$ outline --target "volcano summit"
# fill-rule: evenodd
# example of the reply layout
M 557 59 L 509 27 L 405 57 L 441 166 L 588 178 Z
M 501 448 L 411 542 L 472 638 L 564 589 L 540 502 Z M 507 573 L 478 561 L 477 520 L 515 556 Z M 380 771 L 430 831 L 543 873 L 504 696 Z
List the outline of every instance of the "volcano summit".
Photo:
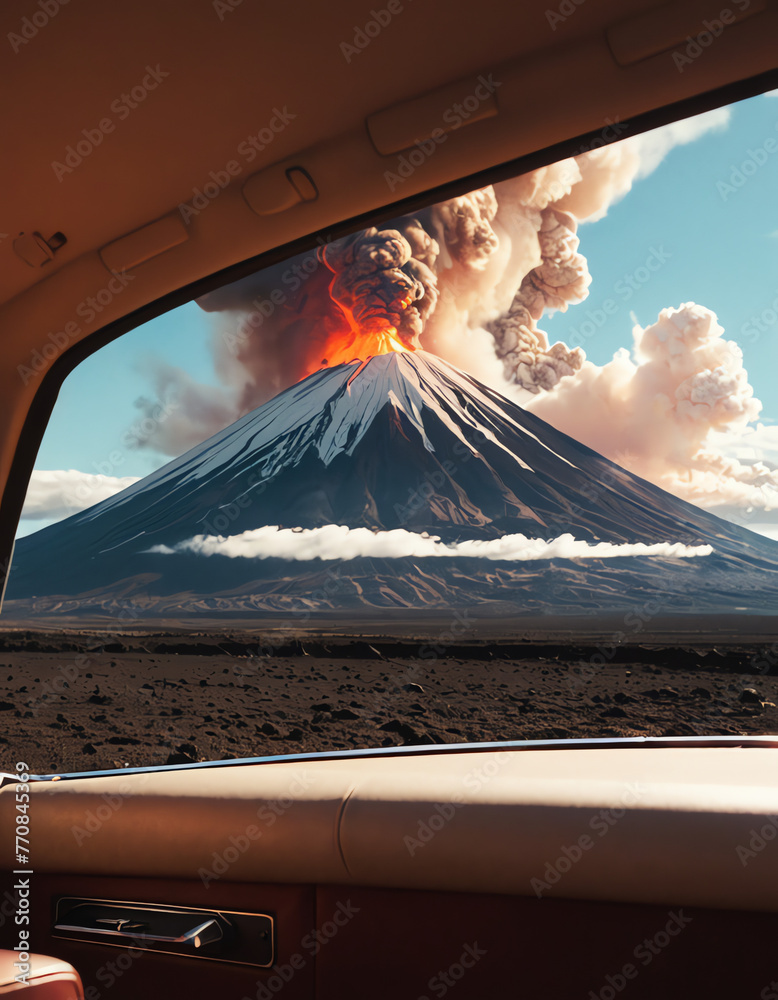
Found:
M 395 352 L 318 371 L 122 493 L 17 542 L 4 612 L 11 618 L 114 614 L 130 605 L 145 617 L 176 619 L 202 613 L 249 620 L 258 615 L 350 611 L 361 608 L 428 611 L 467 607 L 489 616 L 556 615 L 620 611 L 656 602 L 668 613 L 772 612 L 778 595 L 778 544 L 712 515 L 631 474 L 445 362 L 422 352 Z

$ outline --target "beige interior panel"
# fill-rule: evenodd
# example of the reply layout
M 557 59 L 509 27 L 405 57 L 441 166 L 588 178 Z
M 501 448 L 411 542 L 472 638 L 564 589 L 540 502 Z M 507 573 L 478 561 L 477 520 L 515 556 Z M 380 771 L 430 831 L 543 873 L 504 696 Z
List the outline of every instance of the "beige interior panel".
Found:
M 230 854 L 224 880 L 332 883 L 536 895 L 540 880 L 549 884 L 543 896 L 778 910 L 778 850 L 764 849 L 744 857 L 759 830 L 778 817 L 778 770 L 773 749 L 652 748 L 491 752 L 234 766 L 47 782 L 32 785 L 31 814 L 36 832 L 36 871 L 190 878 Z M 12 785 L 0 790 L 0 827 L 12 821 Z M 3 845 L 0 862 L 12 867 L 8 844 Z M 562 876 L 549 882 L 549 864 Z

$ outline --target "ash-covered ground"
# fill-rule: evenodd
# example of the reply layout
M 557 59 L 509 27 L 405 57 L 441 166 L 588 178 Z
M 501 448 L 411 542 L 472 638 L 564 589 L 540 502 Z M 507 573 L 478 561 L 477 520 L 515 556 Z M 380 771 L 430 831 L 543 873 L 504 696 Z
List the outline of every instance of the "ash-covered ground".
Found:
M 36 632 L 13 630 L 0 635 L 0 769 L 9 770 L 23 760 L 33 773 L 41 774 L 304 752 L 403 745 L 562 738 L 778 734 L 778 656 L 764 645 L 660 647 L 510 643 L 468 644 L 437 650 L 434 644 L 391 638 L 311 637 L 264 649 L 244 634 L 102 636 L 82 631 Z

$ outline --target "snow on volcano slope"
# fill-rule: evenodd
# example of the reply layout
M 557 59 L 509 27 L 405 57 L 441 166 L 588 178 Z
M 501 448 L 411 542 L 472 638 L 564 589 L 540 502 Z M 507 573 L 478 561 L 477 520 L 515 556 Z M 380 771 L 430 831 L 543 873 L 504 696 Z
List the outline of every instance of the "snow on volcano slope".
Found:
M 711 546 L 714 555 L 690 561 L 707 567 L 678 569 L 678 559 L 637 567 L 638 559 L 629 559 L 630 587 L 621 586 L 613 559 L 602 585 L 608 601 L 618 600 L 620 591 L 672 592 L 683 578 L 682 592 L 697 586 L 710 593 L 706 606 L 730 607 L 735 592 L 745 593 L 741 602 L 765 609 L 773 594 L 778 544 L 713 516 L 632 475 L 435 356 L 418 352 L 389 354 L 318 371 L 122 493 L 18 542 L 7 595 L 11 602 L 48 595 L 102 602 L 122 594 L 172 595 L 167 606 L 216 594 L 231 594 L 230 600 L 262 606 L 261 595 L 286 588 L 286 597 L 305 590 L 305 569 L 275 560 L 227 559 L 180 550 L 194 537 L 235 536 L 265 527 L 316 529 L 330 524 L 381 531 L 428 532 L 449 545 L 520 535 L 548 541 L 566 534 L 590 544 Z M 382 596 L 396 607 L 406 601 L 387 580 L 434 572 L 434 582 L 412 584 L 412 594 L 432 590 L 438 603 L 483 600 L 499 589 L 499 600 L 511 599 L 503 579 L 480 567 L 477 558 L 431 560 L 424 559 L 364 560 L 346 588 L 351 600 L 381 607 Z M 587 585 L 597 593 L 598 566 L 587 563 Z M 543 587 L 539 567 L 531 573 Z

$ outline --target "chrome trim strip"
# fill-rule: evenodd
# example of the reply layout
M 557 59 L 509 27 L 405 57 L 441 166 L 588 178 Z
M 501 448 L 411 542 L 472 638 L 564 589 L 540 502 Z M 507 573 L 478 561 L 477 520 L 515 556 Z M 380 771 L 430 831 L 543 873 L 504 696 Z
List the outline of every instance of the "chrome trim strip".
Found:
M 172 771 L 279 763 L 300 763 L 319 760 L 366 759 L 400 756 L 427 756 L 451 753 L 489 752 L 497 750 L 525 751 L 530 750 L 601 749 L 641 749 L 697 746 L 701 747 L 778 748 L 778 735 L 739 736 L 627 737 L 584 738 L 549 740 L 504 741 L 480 743 L 430 744 L 369 749 L 339 750 L 198 762 L 187 764 L 163 765 L 30 776 L 30 781 L 53 781 L 133 774 L 142 774 Z
M 130 933 L 131 929 L 139 925 L 133 924 L 131 928 L 123 929 L 96 928 L 79 925 L 71 925 L 58 923 L 54 925 L 54 930 L 75 933 L 92 935 L 116 938 L 123 943 L 151 942 L 173 944 L 189 944 L 194 942 L 212 927 L 219 933 L 208 942 L 219 940 L 223 937 L 221 927 L 212 919 L 208 919 L 178 937 L 161 936 L 138 931 Z M 200 947 L 199 943 L 195 943 L 193 947 Z M 118 923 L 129 923 L 128 921 Z
M 95 937 L 92 929 L 76 927 L 72 928 L 57 924 L 61 906 L 69 903 L 102 905 L 134 910 L 144 913 L 152 912 L 173 913 L 190 913 L 194 915 L 213 914 L 227 921 L 229 917 L 243 916 L 264 918 L 269 922 L 271 960 L 269 965 L 195 952 L 169 951 L 157 943 L 154 948 L 142 949 L 150 954 L 168 954 L 180 957 L 266 969 L 272 968 L 276 958 L 276 937 L 275 918 L 273 914 L 255 911 L 238 911 L 201 907 L 194 907 L 85 897 L 59 896 L 55 902 L 54 924 L 51 931 L 52 938 L 108 947 L 127 948 L 127 939 L 114 941 L 110 940 L 112 933 L 100 932 L 100 937 Z M 133 941 L 141 941 L 136 947 L 143 948 L 143 938 L 132 938 Z

